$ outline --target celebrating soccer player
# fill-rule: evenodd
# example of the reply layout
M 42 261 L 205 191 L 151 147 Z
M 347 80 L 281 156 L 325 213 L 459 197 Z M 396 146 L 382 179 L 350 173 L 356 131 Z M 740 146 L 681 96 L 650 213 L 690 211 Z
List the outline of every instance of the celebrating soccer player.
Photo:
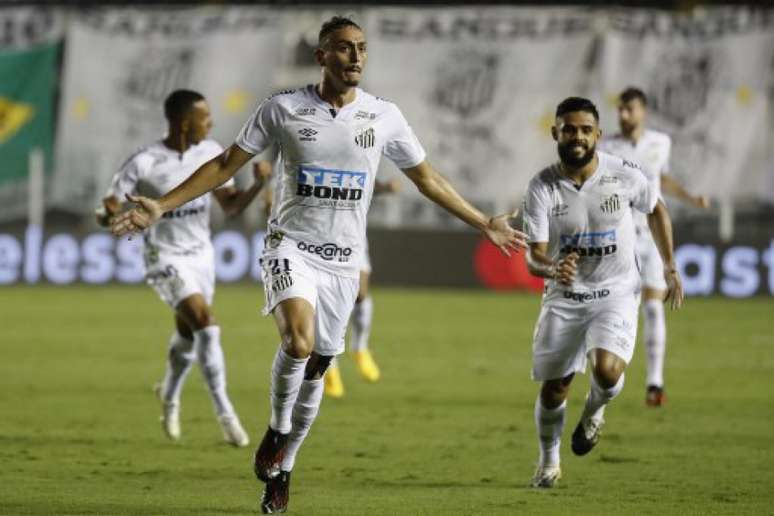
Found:
M 590 100 L 571 96 L 558 105 L 552 134 L 557 143 L 559 161 L 540 172 L 530 181 L 524 202 L 524 224 L 529 240 L 528 267 L 533 274 L 546 278 L 546 287 L 534 335 L 532 379 L 543 383 L 534 407 L 540 451 L 538 466 L 532 481 L 534 487 L 553 487 L 561 475 L 559 450 L 569 388 L 576 372 L 585 372 L 587 361 L 591 362 L 590 388 L 580 420 L 572 436 L 572 451 L 578 455 L 586 455 L 598 443 L 606 405 L 621 392 L 624 382 L 624 370 L 632 357 L 636 336 L 639 277 L 635 255 L 635 233 L 632 210 L 645 213 L 657 247 L 663 259 L 667 293 L 673 309 L 680 308 L 683 296 L 681 282 L 674 263 L 671 222 L 665 207 L 637 164 L 595 150 L 600 135 L 598 110 Z
M 358 89 L 367 57 L 367 43 L 362 29 L 349 18 L 335 17 L 322 25 L 315 57 L 323 74 L 318 84 L 276 94 L 260 104 L 231 147 L 200 167 L 188 180 L 159 198 L 141 197 L 133 199 L 139 206 L 115 219 L 112 230 L 118 234 L 143 230 L 167 213 L 228 181 L 244 163 L 271 145 L 278 145 L 281 163 L 262 261 L 266 305 L 263 313 L 274 315 L 281 341 L 271 369 L 271 417 L 267 431 L 255 455 L 254 472 L 266 485 L 261 504 L 264 513 L 283 512 L 288 504 L 290 475 L 299 449 L 317 415 L 323 392 L 323 375 L 332 358 L 343 351 L 345 330 L 358 293 L 359 270 L 365 246 L 366 216 L 380 159 L 383 154 L 397 165 L 425 196 L 478 230 L 504 252 L 526 247 L 525 236 L 508 225 L 508 216 L 489 218 L 462 198 L 449 183 L 427 162 L 424 150 L 396 105 Z
M 250 440 L 242 427 L 226 391 L 225 363 L 220 341 L 220 328 L 216 322 L 211 308 L 215 284 L 214 257 L 209 228 L 211 198 L 208 193 L 163 213 L 160 222 L 146 233 L 144 241 L 144 257 L 147 281 L 164 301 L 174 310 L 176 330 L 170 338 L 166 373 L 163 382 L 156 387 L 162 406 L 162 426 L 167 436 L 174 441 L 179 440 L 181 433 L 179 418 L 181 389 L 194 360 L 198 361 L 215 407 L 215 411 L 226 441 L 236 446 L 247 446 Z M 164 102 L 164 112 L 168 122 L 168 134 L 164 139 L 145 146 L 132 155 L 115 175 L 102 207 L 97 210 L 97 221 L 105 227 L 121 210 L 123 200 L 137 201 L 141 195 L 158 196 L 187 179 L 197 168 L 222 152 L 222 146 L 207 137 L 212 125 L 208 104 L 201 94 L 188 90 L 176 90 Z M 213 191 L 213 196 L 228 215 L 238 214 L 253 200 L 265 183 L 272 169 L 266 162 L 255 165 L 255 184 L 246 191 L 238 191 L 229 180 Z
M 705 209 L 709 207 L 708 197 L 690 194 L 676 179 L 669 175 L 671 140 L 667 134 L 646 128 L 647 100 L 644 92 L 637 88 L 629 87 L 620 94 L 618 108 L 620 133 L 601 140 L 599 149 L 638 163 L 659 197 L 662 189 L 667 193 L 688 204 Z M 663 265 L 650 232 L 645 216 L 641 213 L 635 212 L 636 246 L 642 283 L 642 308 L 644 316 L 643 334 L 647 353 L 647 374 L 646 405 L 653 407 L 661 406 L 665 400 L 664 389 L 664 365 L 666 342 L 666 329 L 663 305 L 666 288 L 663 276 Z

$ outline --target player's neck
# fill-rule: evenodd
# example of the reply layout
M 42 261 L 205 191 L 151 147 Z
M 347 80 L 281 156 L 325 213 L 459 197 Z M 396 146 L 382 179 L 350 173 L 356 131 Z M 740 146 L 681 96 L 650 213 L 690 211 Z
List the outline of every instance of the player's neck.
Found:
M 191 146 L 183 134 L 176 130 L 170 128 L 167 136 L 163 141 L 164 145 L 171 150 L 178 152 L 181 155 L 187 151 Z
M 346 86 L 338 87 L 323 78 L 321 82 L 315 86 L 318 96 L 324 101 L 328 103 L 335 109 L 339 109 L 355 100 L 356 94 L 356 88 L 354 87 Z
M 636 145 L 642 137 L 645 131 L 645 128 L 642 124 L 628 133 L 624 133 L 623 136 L 632 143 Z
M 582 167 L 576 168 L 571 167 L 560 161 L 560 168 L 561 174 L 571 180 L 577 185 L 579 186 L 585 183 L 594 173 L 598 167 L 599 161 L 598 154 L 595 152 L 591 161 Z

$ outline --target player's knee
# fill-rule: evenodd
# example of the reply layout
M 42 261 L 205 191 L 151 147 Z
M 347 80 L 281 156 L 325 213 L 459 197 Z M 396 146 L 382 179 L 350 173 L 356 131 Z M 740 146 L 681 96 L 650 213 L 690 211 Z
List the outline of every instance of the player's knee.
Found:
M 540 395 L 541 399 L 541 403 L 545 408 L 550 409 L 556 408 L 564 402 L 568 395 L 571 381 L 559 380 L 557 381 L 548 381 L 543 384 Z
M 300 326 L 291 326 L 283 335 L 283 346 L 286 353 L 295 358 L 305 358 L 309 356 L 313 350 L 314 346 L 314 336 L 311 331 L 299 325 Z
M 610 389 L 616 386 L 623 372 L 623 367 L 618 366 L 618 364 L 608 364 L 605 366 L 596 367 L 593 373 L 596 381 L 599 386 L 604 389 Z
M 305 371 L 304 380 L 313 380 L 322 378 L 334 357 L 330 356 L 317 355 L 315 354 L 313 359 L 308 362 Z

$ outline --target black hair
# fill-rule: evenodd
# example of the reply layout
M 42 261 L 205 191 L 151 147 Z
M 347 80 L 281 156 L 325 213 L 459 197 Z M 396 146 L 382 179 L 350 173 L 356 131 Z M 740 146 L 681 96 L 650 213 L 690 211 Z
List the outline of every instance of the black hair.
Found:
M 588 99 L 580 97 L 569 97 L 562 101 L 556 108 L 556 117 L 560 117 L 571 112 L 584 111 L 592 114 L 597 122 L 599 122 L 599 114 L 595 105 Z
M 345 27 L 353 27 L 362 31 L 362 28 L 350 18 L 341 16 L 334 16 L 322 24 L 318 38 L 318 45 L 322 46 L 324 41 L 332 32 Z
M 174 91 L 168 95 L 164 102 L 164 112 L 166 119 L 170 122 L 179 122 L 191 111 L 193 104 L 199 101 L 205 100 L 204 96 L 196 91 L 180 89 Z
M 644 107 L 647 105 L 647 98 L 645 94 L 641 89 L 634 87 L 629 86 L 620 93 L 619 98 L 620 102 L 627 103 L 631 101 L 636 99 L 640 101 Z

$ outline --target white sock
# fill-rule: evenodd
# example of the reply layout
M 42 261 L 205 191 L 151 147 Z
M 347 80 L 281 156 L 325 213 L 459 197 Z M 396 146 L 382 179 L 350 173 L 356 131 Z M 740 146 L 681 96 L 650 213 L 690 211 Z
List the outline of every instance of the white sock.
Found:
M 295 462 L 296 455 L 302 443 L 308 434 L 311 426 L 318 414 L 324 391 L 323 382 L 323 378 L 315 380 L 304 380 L 299 390 L 297 400 L 293 407 L 292 418 L 292 429 L 288 439 L 284 457 L 281 468 L 284 471 L 291 471 Z
M 220 330 L 219 326 L 212 325 L 193 332 L 194 340 L 194 345 L 201 370 L 215 408 L 217 416 L 234 415 L 234 409 L 228 397 L 226 390 L 226 378 L 224 357 L 220 341 Z
M 350 347 L 351 351 L 356 352 L 366 350 L 368 346 L 373 314 L 373 302 L 371 296 L 367 296 L 361 301 L 355 303 L 351 317 L 351 336 Z
M 621 392 L 625 381 L 625 374 L 622 373 L 617 383 L 609 389 L 605 389 L 598 385 L 592 372 L 590 376 L 590 390 L 586 398 L 586 401 L 581 419 L 586 420 L 590 419 L 599 420 L 604 416 L 604 411 L 607 404 Z
M 540 455 L 539 456 L 539 463 L 541 467 L 552 466 L 558 466 L 560 463 L 560 447 L 561 437 L 565 421 L 566 400 L 559 406 L 553 409 L 548 409 L 542 406 L 539 394 L 535 404 L 534 416 L 538 434 Z
M 185 379 L 190 370 L 192 365 L 195 360 L 195 354 L 193 350 L 194 342 L 185 338 L 175 331 L 170 338 L 168 351 L 166 372 L 162 384 L 161 398 L 166 404 L 175 405 L 179 405 L 180 401 L 180 396 Z
M 270 422 L 271 429 L 284 434 L 291 432 L 291 415 L 301 387 L 308 358 L 296 359 L 284 352 L 280 346 L 276 354 L 272 367 L 270 398 L 272 411 Z
M 647 354 L 647 386 L 654 385 L 658 387 L 663 387 L 664 382 L 663 377 L 666 337 L 666 329 L 663 302 L 651 298 L 643 303 L 644 321 L 643 333 Z

